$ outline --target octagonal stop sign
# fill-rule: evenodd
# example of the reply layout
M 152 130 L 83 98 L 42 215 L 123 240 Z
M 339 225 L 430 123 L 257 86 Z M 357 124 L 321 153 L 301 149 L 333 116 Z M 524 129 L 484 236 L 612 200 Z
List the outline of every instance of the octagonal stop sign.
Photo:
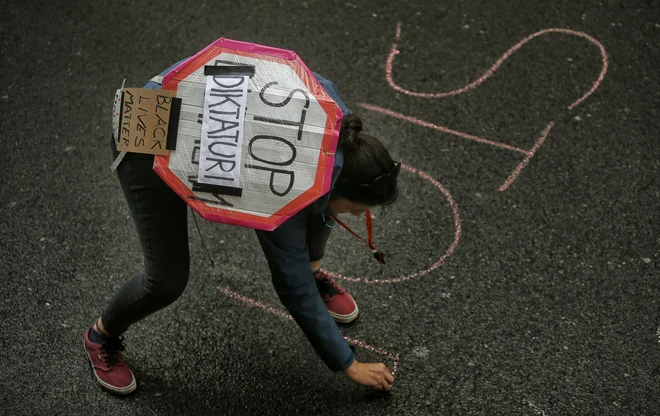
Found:
M 154 168 L 161 178 L 201 216 L 207 220 L 270 231 L 330 190 L 334 157 L 343 115 L 341 110 L 298 56 L 291 51 L 221 38 L 175 68 L 163 77 L 163 89 L 175 91 L 182 102 L 177 132 L 176 150 L 155 157 Z M 218 182 L 231 183 L 231 186 L 218 186 Z

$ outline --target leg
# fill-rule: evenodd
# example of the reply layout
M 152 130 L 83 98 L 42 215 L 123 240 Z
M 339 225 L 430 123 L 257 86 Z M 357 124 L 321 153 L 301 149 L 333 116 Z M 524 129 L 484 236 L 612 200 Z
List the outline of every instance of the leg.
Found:
M 315 279 L 319 293 L 322 298 L 332 317 L 339 323 L 349 323 L 358 318 L 359 310 L 353 298 L 328 275 L 324 272 L 320 272 L 320 266 L 330 234 L 336 223 L 331 217 L 318 215 L 310 217 L 308 224 L 307 241 L 310 259 L 310 265 L 313 272 L 315 272 Z
M 132 324 L 175 301 L 183 292 L 187 284 L 189 273 L 189 262 L 186 203 L 153 171 L 153 155 L 128 153 L 117 169 L 118 174 L 142 248 L 145 271 L 123 285 L 110 301 L 102 316 L 100 329 L 115 336 L 122 334 Z
M 309 218 L 307 241 L 309 252 L 311 269 L 314 273 L 319 270 L 320 266 L 330 234 L 336 225 L 336 222 L 330 216 L 322 215 L 316 216 L 316 215 Z

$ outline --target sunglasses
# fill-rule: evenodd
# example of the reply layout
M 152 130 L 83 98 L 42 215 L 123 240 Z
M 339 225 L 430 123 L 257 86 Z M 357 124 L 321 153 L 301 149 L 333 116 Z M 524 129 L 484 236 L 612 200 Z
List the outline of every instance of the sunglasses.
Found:
M 372 194 L 376 194 L 384 191 L 391 182 L 391 177 L 397 177 L 400 171 L 401 166 L 401 162 L 395 162 L 394 167 L 384 174 L 376 178 L 370 183 L 363 183 L 342 178 L 341 175 L 337 180 L 338 184 L 341 184 L 341 187 L 349 187 L 356 191 L 367 192 Z

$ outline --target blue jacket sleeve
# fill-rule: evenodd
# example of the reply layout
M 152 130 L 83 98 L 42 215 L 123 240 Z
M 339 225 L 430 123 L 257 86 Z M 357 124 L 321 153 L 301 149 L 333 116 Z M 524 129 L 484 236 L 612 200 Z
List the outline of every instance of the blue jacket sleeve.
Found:
M 340 332 L 334 320 L 330 315 L 320 296 L 311 270 L 306 238 L 307 228 L 306 214 L 306 208 L 286 221 L 275 230 L 271 232 L 257 230 L 257 235 L 271 270 L 273 284 L 282 303 L 290 313 L 310 342 L 314 349 L 331 371 L 340 371 L 347 369 L 354 362 L 354 353 Z
M 341 98 L 338 89 L 335 84 L 331 81 L 325 78 L 318 73 L 312 72 L 313 74 L 326 91 L 333 99 L 341 109 L 344 115 L 352 114 L 351 110 L 348 108 Z
M 190 58 L 188 57 L 187 57 L 175 63 L 168 68 L 164 70 L 158 75 L 163 76 L 164 76 L 169 73 L 169 72 L 188 59 Z M 150 80 L 144 87 L 144 88 L 149 89 L 161 89 L 162 85 L 159 83 Z

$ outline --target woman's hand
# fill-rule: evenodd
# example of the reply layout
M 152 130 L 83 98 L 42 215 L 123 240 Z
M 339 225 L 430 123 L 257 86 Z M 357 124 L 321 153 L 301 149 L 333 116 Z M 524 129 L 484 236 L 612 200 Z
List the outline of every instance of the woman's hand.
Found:
M 353 364 L 343 372 L 349 379 L 357 384 L 369 387 L 379 391 L 390 391 L 394 378 L 388 368 L 383 363 L 361 363 L 356 360 L 354 360 Z

